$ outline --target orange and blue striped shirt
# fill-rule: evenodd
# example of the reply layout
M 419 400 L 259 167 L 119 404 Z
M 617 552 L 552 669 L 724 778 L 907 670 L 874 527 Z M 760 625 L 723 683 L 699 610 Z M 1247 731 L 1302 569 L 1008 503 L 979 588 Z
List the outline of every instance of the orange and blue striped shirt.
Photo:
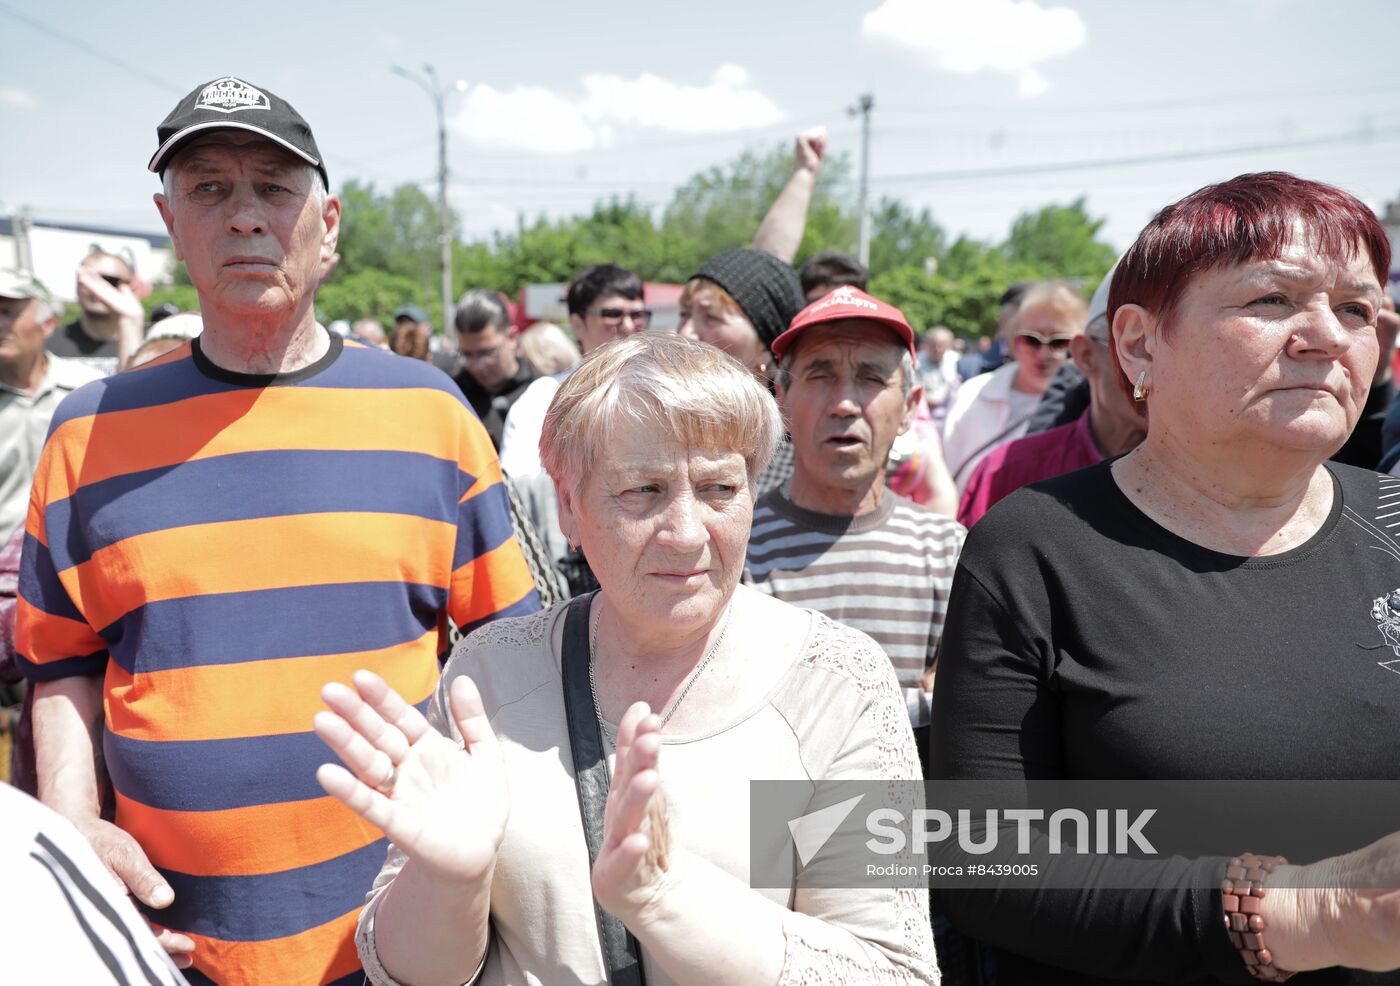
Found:
M 322 685 L 369 667 L 421 708 L 436 686 L 448 612 L 465 632 L 494 618 L 534 612 L 539 599 L 512 530 L 499 465 L 488 436 L 450 379 L 431 366 L 334 338 L 327 356 L 297 373 L 265 378 L 232 373 L 211 364 L 194 343 L 140 369 L 82 387 L 58 407 L 38 468 L 26 527 L 16 648 L 31 681 L 104 673 L 106 764 L 116 792 L 118 825 L 133 834 L 176 892 L 173 905 L 148 916 L 196 940 L 194 982 L 305 984 L 361 981 L 352 935 L 358 910 L 386 855 L 383 835 L 320 790 L 313 773 L 331 754 L 310 729 Z

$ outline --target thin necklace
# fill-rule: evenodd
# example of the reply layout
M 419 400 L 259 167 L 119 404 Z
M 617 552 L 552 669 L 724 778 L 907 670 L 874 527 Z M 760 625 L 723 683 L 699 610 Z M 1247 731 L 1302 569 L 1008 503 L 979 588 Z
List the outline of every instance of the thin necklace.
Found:
M 688 678 L 680 693 L 667 711 L 661 716 L 661 727 L 664 728 L 676 711 L 698 678 L 715 656 L 726 634 L 733 607 L 732 601 L 727 608 L 720 633 L 702 660 Z M 590 690 L 596 717 L 601 725 L 604 721 L 597 696 L 595 672 L 598 630 L 601 620 L 601 611 L 598 619 L 594 622 L 590 639 L 590 658 L 588 667 Z

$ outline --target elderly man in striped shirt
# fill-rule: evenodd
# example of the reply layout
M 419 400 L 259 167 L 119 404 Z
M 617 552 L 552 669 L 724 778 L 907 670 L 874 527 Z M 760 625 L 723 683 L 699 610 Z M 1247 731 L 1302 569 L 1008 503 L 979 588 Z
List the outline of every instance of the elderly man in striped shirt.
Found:
M 488 436 L 451 380 L 437 369 L 333 336 L 315 321 L 314 291 L 333 265 L 341 212 L 308 124 L 285 100 L 235 77 L 224 77 L 194 89 L 158 128 L 158 149 L 147 167 L 163 177 L 156 203 L 200 297 L 202 336 L 149 363 L 77 390 L 60 404 L 37 469 L 21 566 L 17 652 L 34 690 L 34 729 L 40 798 L 69 819 L 160 930 L 158 939 L 195 984 L 309 986 L 362 982 L 353 936 L 359 909 L 387 850 L 381 833 L 323 793 L 314 775 L 325 754 L 311 727 L 323 684 L 372 668 L 413 703 L 425 704 L 437 683 L 448 615 L 466 632 L 489 620 L 538 610 L 539 598 L 512 530 L 500 468 Z M 103 767 L 114 791 L 115 824 L 99 816 Z
M 805 308 L 771 346 L 779 359 L 778 394 L 791 432 L 795 471 L 787 488 L 771 491 L 757 502 L 748 553 L 748 577 L 755 587 L 864 631 L 882 646 L 894 666 L 916 727 L 926 724 L 927 692 L 954 568 L 966 533 L 962 525 L 902 498 L 885 487 L 885 467 L 894 438 L 910 427 L 922 395 L 914 369 L 914 333 L 901 311 L 853 287 L 841 287 Z

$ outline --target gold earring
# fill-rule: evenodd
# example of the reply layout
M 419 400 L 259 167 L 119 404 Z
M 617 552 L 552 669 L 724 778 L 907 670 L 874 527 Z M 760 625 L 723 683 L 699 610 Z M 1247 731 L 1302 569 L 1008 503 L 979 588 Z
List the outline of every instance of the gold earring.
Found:
M 1132 395 L 1134 400 L 1140 402 L 1146 399 L 1147 393 L 1146 379 L 1147 377 L 1147 372 L 1145 369 L 1140 372 L 1133 389 Z

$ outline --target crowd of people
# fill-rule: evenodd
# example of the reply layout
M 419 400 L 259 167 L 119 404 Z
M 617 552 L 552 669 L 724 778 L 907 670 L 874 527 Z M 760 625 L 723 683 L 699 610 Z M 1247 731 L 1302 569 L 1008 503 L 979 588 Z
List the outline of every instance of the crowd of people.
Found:
M 279 96 L 229 76 L 194 88 L 157 127 L 157 206 L 201 304 L 146 325 L 130 261 L 95 250 L 76 270 L 77 320 L 28 271 L 0 269 L 0 666 L 11 786 L 0 785 L 0 850 L 7 862 L 5 981 L 266 984 L 802 984 L 1200 982 L 1400 983 L 1400 833 L 1335 857 L 1290 863 L 1257 844 L 1150 862 L 1153 890 L 883 885 L 818 880 L 792 842 L 761 848 L 787 868 L 783 887 L 751 884 L 750 784 L 757 781 L 1400 779 L 1400 506 L 1400 405 L 1390 375 L 1397 326 L 1386 233 L 1366 206 L 1338 188 L 1276 172 L 1238 176 L 1166 205 L 1098 284 L 1059 279 L 1006 285 L 994 334 L 972 346 L 870 294 L 862 265 L 835 251 L 793 267 L 826 142 L 819 131 L 798 136 L 794 171 L 751 241 L 710 257 L 682 287 L 678 331 L 655 330 L 642 278 L 616 263 L 579 270 L 564 295 L 569 325 L 521 325 L 510 299 L 489 288 L 468 289 L 450 315 L 457 347 L 442 351 L 426 311 L 409 302 L 381 322 L 318 323 L 315 290 L 335 265 L 341 208 L 309 124 Z

